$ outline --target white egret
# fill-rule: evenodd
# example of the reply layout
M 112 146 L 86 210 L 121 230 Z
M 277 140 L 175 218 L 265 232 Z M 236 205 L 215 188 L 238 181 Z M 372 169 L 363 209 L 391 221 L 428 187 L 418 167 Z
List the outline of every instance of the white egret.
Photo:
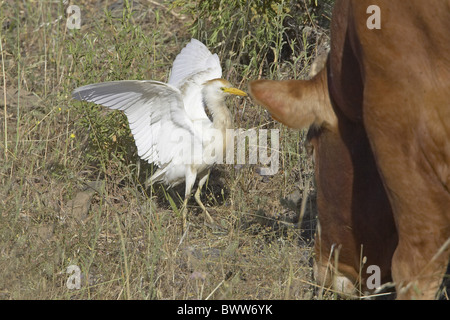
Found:
M 87 85 L 73 90 L 72 98 L 91 102 L 111 108 L 121 110 L 126 114 L 137 147 L 139 158 L 155 164 L 160 168 L 146 181 L 146 185 L 160 181 L 171 188 L 185 181 L 185 196 L 182 208 L 183 226 L 186 226 L 187 203 L 197 177 L 199 177 L 198 188 L 194 198 L 204 213 L 209 224 L 215 223 L 200 200 L 200 192 L 209 175 L 211 165 L 222 160 L 216 158 L 224 152 L 219 152 L 213 160 L 205 161 L 204 152 L 216 146 L 226 147 L 226 129 L 232 129 L 232 116 L 225 103 L 226 96 L 231 95 L 246 96 L 245 92 L 232 87 L 227 80 L 221 79 L 222 71 L 218 55 L 212 54 L 200 41 L 192 39 L 178 55 L 174 61 L 168 83 L 149 80 L 128 80 L 107 82 Z M 218 131 L 224 139 L 217 139 L 217 136 L 211 135 L 212 130 Z M 205 111 L 205 106 L 213 117 L 211 122 Z M 202 150 L 199 155 L 195 150 Z

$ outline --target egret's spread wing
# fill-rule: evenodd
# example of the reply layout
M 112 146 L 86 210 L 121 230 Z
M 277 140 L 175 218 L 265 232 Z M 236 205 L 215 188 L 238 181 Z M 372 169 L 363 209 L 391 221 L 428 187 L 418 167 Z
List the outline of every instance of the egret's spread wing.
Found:
M 209 80 L 222 77 L 222 71 L 219 58 L 216 53 L 213 55 L 203 43 L 195 39 L 191 39 L 191 41 L 183 48 L 174 61 L 168 83 L 178 88 L 181 88 L 187 78 L 189 78 L 196 74 L 203 73 L 207 70 Z
M 203 102 L 201 90 L 205 82 L 212 79 L 221 78 L 222 74 L 219 57 L 215 54 L 212 54 L 203 43 L 195 39 L 192 39 L 182 50 L 177 56 L 174 62 L 168 83 L 178 88 L 182 94 L 185 108 L 188 115 L 192 120 L 207 120 L 208 118 L 205 112 Z
M 127 80 L 125 81 L 114 81 L 88 85 L 75 89 L 72 94 L 73 98 L 91 102 L 111 108 L 124 111 L 128 119 L 131 131 L 134 137 L 140 158 L 151 163 L 155 163 L 160 166 L 168 163 L 174 160 L 180 147 L 178 137 L 184 137 L 185 141 L 194 140 L 194 130 L 192 122 L 186 114 L 180 92 L 177 88 L 161 82 L 146 80 L 141 81 Z

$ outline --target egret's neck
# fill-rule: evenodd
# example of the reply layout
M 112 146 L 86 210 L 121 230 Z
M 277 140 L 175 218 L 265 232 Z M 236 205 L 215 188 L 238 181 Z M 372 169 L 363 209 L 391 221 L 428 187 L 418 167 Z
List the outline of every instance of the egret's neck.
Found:
M 206 106 L 211 114 L 213 121 L 212 127 L 221 131 L 223 139 L 223 154 L 227 153 L 227 145 L 233 145 L 233 136 L 227 135 L 227 129 L 233 129 L 231 112 L 229 110 L 226 106 L 225 101 L 225 96 L 221 94 L 217 94 L 217 91 L 209 91 L 207 86 L 203 90 L 203 100 Z
M 213 127 L 224 131 L 232 128 L 232 118 L 231 113 L 227 107 L 225 101 L 225 96 L 219 96 L 212 94 L 208 94 L 208 90 L 204 90 L 203 93 L 204 102 L 206 106 L 211 114 L 213 119 Z

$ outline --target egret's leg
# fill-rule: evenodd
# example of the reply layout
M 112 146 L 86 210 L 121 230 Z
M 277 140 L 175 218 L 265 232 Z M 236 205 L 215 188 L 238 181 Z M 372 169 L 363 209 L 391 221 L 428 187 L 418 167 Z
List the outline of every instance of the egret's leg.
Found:
M 193 171 L 191 167 L 190 167 L 186 170 L 185 189 L 185 197 L 181 211 L 182 211 L 183 225 L 183 230 L 186 230 L 187 222 L 187 204 L 190 197 L 192 188 L 195 182 L 197 173 Z
M 194 196 L 195 199 L 197 203 L 201 208 L 203 211 L 209 224 L 214 224 L 214 220 L 212 218 L 209 214 L 205 207 L 201 201 L 200 196 L 201 190 L 203 186 L 206 182 L 209 176 L 210 172 L 210 170 L 207 171 L 207 172 L 199 181 L 197 190 Z

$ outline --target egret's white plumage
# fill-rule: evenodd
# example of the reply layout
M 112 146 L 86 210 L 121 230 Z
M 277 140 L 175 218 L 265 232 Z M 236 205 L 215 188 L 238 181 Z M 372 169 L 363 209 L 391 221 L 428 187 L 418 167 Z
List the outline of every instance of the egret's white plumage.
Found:
M 201 188 L 208 178 L 210 163 L 205 163 L 201 154 L 199 160 L 189 153 L 190 161 L 181 158 L 180 150 L 189 143 L 193 151 L 199 144 L 204 148 L 213 143 L 220 143 L 207 134 L 211 128 L 221 130 L 225 136 L 225 130 L 232 128 L 231 114 L 225 104 L 225 97 L 231 94 L 245 96 L 245 93 L 232 87 L 228 81 L 221 79 L 222 71 L 218 55 L 212 54 L 200 41 L 192 39 L 175 59 L 168 83 L 149 80 L 134 80 L 116 81 L 86 85 L 73 91 L 72 98 L 96 103 L 110 108 L 124 111 L 128 119 L 131 131 L 135 139 L 139 157 L 151 163 L 155 163 L 159 168 L 147 182 L 151 183 L 159 181 L 172 187 L 184 181 L 186 185 L 183 209 L 184 225 L 186 221 L 186 205 L 196 178 L 200 178 L 195 198 L 197 202 L 204 211 L 209 223 L 213 222 L 199 198 Z M 205 111 L 205 105 L 209 110 L 214 121 L 209 119 Z M 173 139 L 174 134 L 183 139 Z

